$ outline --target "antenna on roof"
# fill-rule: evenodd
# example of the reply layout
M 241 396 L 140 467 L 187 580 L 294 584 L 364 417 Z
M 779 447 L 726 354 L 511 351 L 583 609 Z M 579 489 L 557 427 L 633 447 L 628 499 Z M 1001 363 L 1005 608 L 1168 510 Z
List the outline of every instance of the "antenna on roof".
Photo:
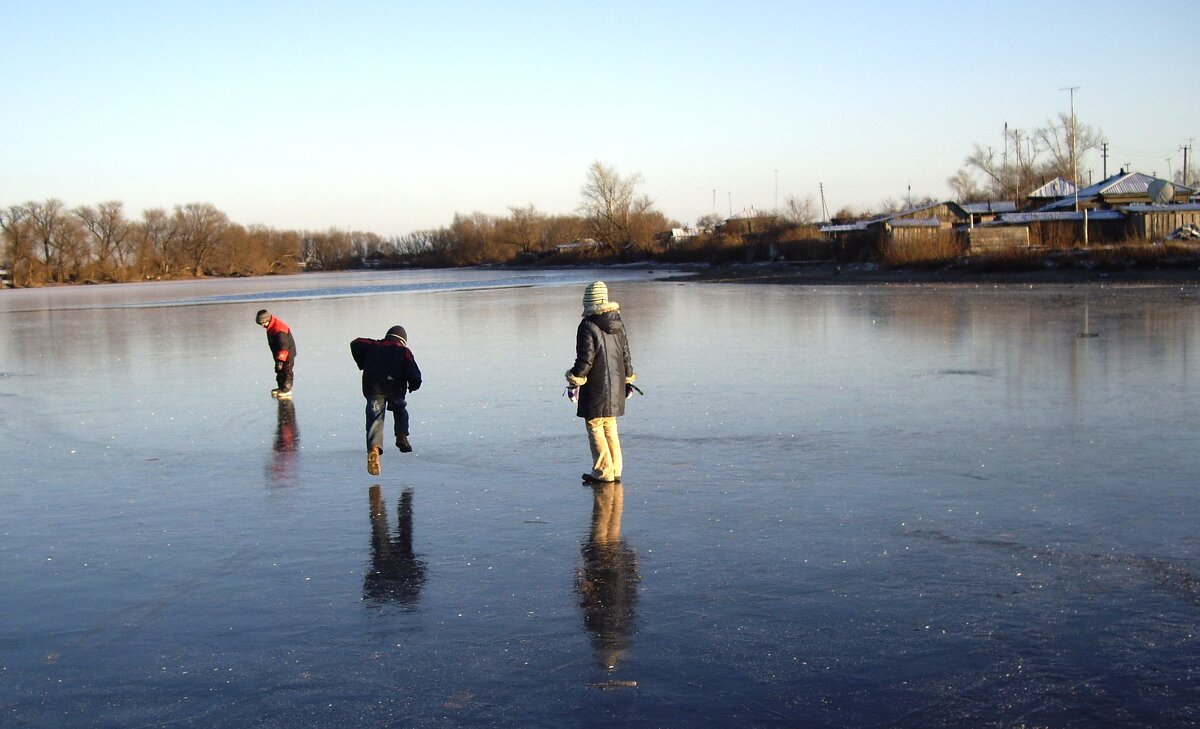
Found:
M 1148 186 L 1147 191 L 1153 205 L 1167 205 L 1174 197 L 1174 186 L 1168 181 L 1161 179 L 1154 179 Z

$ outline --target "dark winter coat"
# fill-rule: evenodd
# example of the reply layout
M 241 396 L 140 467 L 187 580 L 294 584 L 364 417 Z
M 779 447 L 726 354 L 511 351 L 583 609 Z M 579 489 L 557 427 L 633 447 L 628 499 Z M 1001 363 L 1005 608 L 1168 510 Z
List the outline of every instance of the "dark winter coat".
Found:
M 622 416 L 625 412 L 626 384 L 635 379 L 626 332 L 618 310 L 613 306 L 604 311 L 584 317 L 577 330 L 576 360 L 567 378 L 587 379 L 579 390 L 577 416 L 587 419 Z
M 350 343 L 351 353 L 357 365 L 362 371 L 362 393 L 368 397 L 382 395 L 392 399 L 404 399 L 407 392 L 416 391 L 422 385 L 422 376 L 411 351 L 398 341 L 390 339 L 378 340 L 367 338 L 357 338 Z
M 295 341 L 288 325 L 277 317 L 272 316 L 266 329 L 266 337 L 274 359 L 278 362 L 293 362 L 296 355 L 296 346 Z

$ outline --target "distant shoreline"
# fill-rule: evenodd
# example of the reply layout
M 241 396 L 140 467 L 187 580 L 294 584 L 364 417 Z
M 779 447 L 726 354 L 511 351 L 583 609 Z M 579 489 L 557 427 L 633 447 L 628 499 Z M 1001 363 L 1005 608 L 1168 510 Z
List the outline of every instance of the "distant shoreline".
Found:
M 809 285 L 816 286 L 849 285 L 917 286 L 942 284 L 955 285 L 1106 285 L 1129 286 L 1200 286 L 1200 264 L 1193 263 L 1177 267 L 1086 268 L 1049 268 L 1025 271 L 986 271 L 956 268 L 930 269 L 882 269 L 868 265 L 854 265 L 774 263 L 753 263 L 682 268 L 688 272 L 665 280 L 712 283 Z

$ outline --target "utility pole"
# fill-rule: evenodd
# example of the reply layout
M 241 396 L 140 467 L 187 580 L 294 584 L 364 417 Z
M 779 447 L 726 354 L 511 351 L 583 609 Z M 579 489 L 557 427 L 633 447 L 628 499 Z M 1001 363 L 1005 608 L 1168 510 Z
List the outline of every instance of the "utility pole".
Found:
M 1181 149 L 1183 153 L 1183 163 L 1182 182 L 1184 186 L 1188 186 L 1188 157 L 1190 145 L 1182 145 Z
M 1076 121 L 1074 105 L 1074 99 L 1075 91 L 1081 87 L 1075 86 L 1070 87 L 1066 87 L 1059 89 L 1069 91 L 1070 97 L 1071 126 L 1069 130 L 1069 138 L 1071 162 L 1073 178 L 1073 183 L 1076 187 L 1074 206 L 1075 212 L 1079 212 L 1078 193 L 1078 169 L 1076 157 Z
M 1107 170 L 1108 148 L 1108 142 L 1104 140 L 1101 144 L 1103 165 L 1103 179 L 1108 179 Z
M 1004 146 L 1002 160 L 1002 175 L 1007 175 L 1009 170 L 1008 163 L 1008 126 L 1007 122 L 1004 122 L 1004 127 L 1003 136 Z M 1002 185 L 1002 189 L 1007 186 Z
M 1069 131 L 1070 137 L 1070 151 L 1075 190 L 1074 197 L 1074 206 L 1075 212 L 1079 213 L 1079 198 L 1078 194 L 1079 186 L 1078 163 L 1076 153 L 1076 147 L 1077 127 L 1074 104 L 1075 91 L 1081 87 L 1073 86 L 1059 90 L 1068 90 L 1070 94 L 1071 126 Z M 1082 225 L 1083 244 L 1086 248 L 1088 244 L 1088 235 L 1087 214 L 1086 209 L 1083 214 Z
M 823 183 L 819 183 L 819 188 L 821 201 L 823 220 L 827 223 L 831 222 L 829 216 L 824 193 L 823 187 Z

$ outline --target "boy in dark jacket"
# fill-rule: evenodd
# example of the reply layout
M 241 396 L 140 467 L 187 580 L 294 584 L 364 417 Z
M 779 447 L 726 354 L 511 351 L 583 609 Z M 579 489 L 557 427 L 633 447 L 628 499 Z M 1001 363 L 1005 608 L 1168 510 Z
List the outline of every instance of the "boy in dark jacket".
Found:
M 593 470 L 582 475 L 583 480 L 592 484 L 620 481 L 623 467 L 623 462 L 617 427 L 617 417 L 624 415 L 626 398 L 635 379 L 627 337 L 617 302 L 609 302 L 607 286 L 601 280 L 586 286 L 583 298 L 583 318 L 577 329 L 576 358 L 573 367 L 566 372 L 567 386 L 578 389 L 577 416 L 585 419 L 593 461 Z
M 379 475 L 383 441 L 383 432 L 386 409 L 394 412 L 394 430 L 397 446 L 401 452 L 412 452 L 409 440 L 409 417 L 406 406 L 406 393 L 418 390 L 422 383 L 422 375 L 409 348 L 405 329 L 398 325 L 390 328 L 384 340 L 357 338 L 350 343 L 351 353 L 362 374 L 362 391 L 366 401 L 366 441 L 368 452 L 367 470 L 370 475 Z
M 277 388 L 272 390 L 272 396 L 283 399 L 290 399 L 292 395 L 293 371 L 296 354 L 296 345 L 290 329 L 286 323 L 273 315 L 267 309 L 257 311 L 256 322 L 265 328 L 268 344 L 271 350 L 276 374 Z

